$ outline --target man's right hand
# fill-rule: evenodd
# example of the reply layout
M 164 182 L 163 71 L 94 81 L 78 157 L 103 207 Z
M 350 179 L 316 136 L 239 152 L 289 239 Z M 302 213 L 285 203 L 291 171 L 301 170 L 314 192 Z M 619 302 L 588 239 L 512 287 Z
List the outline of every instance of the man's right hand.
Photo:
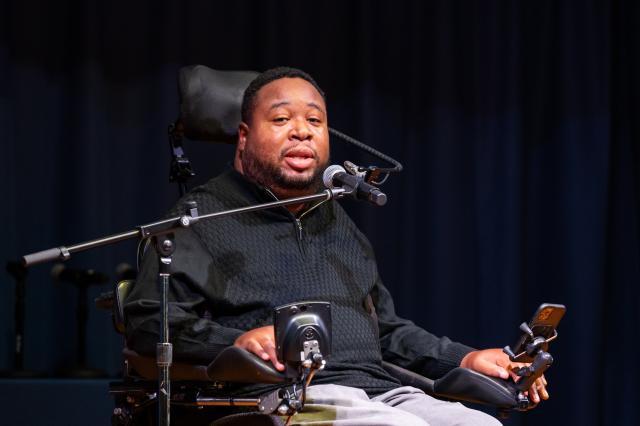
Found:
M 278 371 L 284 371 L 285 366 L 277 360 L 274 329 L 274 326 L 265 326 L 250 330 L 239 336 L 234 343 L 235 346 L 245 349 L 266 361 L 270 360 Z

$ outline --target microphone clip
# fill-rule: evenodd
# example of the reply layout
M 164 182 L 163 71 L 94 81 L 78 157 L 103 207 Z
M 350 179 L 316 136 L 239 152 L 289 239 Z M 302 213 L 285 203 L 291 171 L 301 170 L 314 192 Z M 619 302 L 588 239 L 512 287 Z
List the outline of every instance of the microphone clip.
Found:
M 378 188 L 370 184 L 365 181 L 364 174 L 356 170 L 356 175 L 350 173 L 344 168 L 338 165 L 332 165 L 327 168 L 323 174 L 323 182 L 328 189 L 340 188 L 345 189 L 343 194 L 353 196 L 354 198 L 366 201 L 378 206 L 386 204 L 387 198 L 386 194 L 382 193 Z M 349 163 L 346 167 L 350 167 L 351 171 L 355 171 L 353 163 Z
M 343 162 L 345 170 L 350 174 L 359 177 L 367 183 L 374 185 L 379 185 L 383 184 L 386 180 L 389 173 L 387 172 L 381 180 L 379 180 L 382 170 L 375 166 L 369 166 L 367 167 L 359 166 L 347 160 Z

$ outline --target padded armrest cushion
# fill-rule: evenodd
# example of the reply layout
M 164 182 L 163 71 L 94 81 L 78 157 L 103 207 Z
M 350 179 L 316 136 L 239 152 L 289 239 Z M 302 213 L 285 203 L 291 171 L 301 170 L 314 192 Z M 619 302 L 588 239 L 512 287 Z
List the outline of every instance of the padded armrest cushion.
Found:
M 403 386 L 411 386 L 423 390 L 426 394 L 433 395 L 434 391 L 434 381 L 416 373 L 385 361 L 383 361 L 382 364 L 383 368 L 392 376 L 400 381 Z
M 383 361 L 382 366 L 388 373 L 400 381 L 402 385 L 416 387 L 433 396 L 451 400 L 471 402 L 503 408 L 513 408 L 517 406 L 516 395 L 517 391 L 513 383 L 509 381 L 491 377 L 466 368 L 455 368 L 439 379 L 433 380 L 393 364 Z
M 176 380 L 251 383 L 261 383 L 274 384 L 283 383 L 287 381 L 283 373 L 278 372 L 270 362 L 266 362 L 246 350 L 232 346 L 225 349 L 207 366 L 173 363 L 170 372 L 172 379 Z M 124 348 L 123 354 L 135 371 L 143 378 L 150 380 L 159 377 L 155 358 L 143 356 L 130 349 Z
M 275 384 L 287 382 L 284 374 L 277 371 L 270 362 L 266 362 L 248 351 L 234 346 L 230 346 L 221 351 L 215 359 L 211 362 L 207 368 L 207 374 L 210 380 L 222 382 L 257 383 Z
M 129 364 L 140 377 L 149 380 L 157 380 L 158 376 L 158 369 L 155 358 L 141 355 L 130 349 L 124 347 L 123 354 Z M 193 365 L 178 363 L 173 363 L 170 368 L 170 376 L 172 380 L 199 381 L 208 381 L 206 366 Z
M 472 370 L 460 367 L 452 370 L 440 379 L 435 380 L 434 385 L 434 395 L 454 400 L 459 400 L 505 408 L 513 408 L 517 406 L 517 402 L 516 398 L 517 390 L 512 382 L 498 378 L 490 377 Z

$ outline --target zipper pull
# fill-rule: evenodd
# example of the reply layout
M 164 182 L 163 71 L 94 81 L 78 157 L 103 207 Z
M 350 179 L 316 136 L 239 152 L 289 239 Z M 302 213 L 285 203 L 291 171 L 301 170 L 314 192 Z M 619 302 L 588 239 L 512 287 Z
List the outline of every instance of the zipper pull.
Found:
M 303 230 L 301 222 L 302 221 L 298 218 L 295 219 L 295 220 L 297 227 L 298 233 L 298 237 L 299 241 L 302 241 L 303 239 Z

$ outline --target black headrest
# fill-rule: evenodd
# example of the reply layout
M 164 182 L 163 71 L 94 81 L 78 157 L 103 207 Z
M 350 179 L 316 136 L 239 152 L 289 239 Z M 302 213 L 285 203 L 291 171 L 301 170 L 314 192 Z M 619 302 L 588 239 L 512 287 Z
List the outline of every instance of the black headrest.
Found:
M 241 104 L 245 89 L 259 73 L 252 71 L 225 71 L 215 70 L 202 65 L 193 65 L 180 68 L 178 82 L 181 107 L 176 130 L 190 139 L 211 142 L 236 143 L 238 126 L 241 120 Z M 375 181 L 379 173 L 400 172 L 403 166 L 395 160 L 360 142 L 351 137 L 329 127 L 329 134 L 352 144 L 374 156 L 395 166 L 391 168 L 382 168 L 372 165 L 366 181 Z M 370 171 L 374 169 L 379 171 L 375 173 Z
M 179 74 L 179 92 L 181 107 L 179 120 L 182 125 L 185 136 L 190 139 L 213 142 L 235 143 L 237 138 L 237 129 L 241 119 L 240 112 L 243 95 L 246 88 L 249 84 L 259 73 L 251 71 L 225 71 L 215 70 L 202 65 L 181 67 Z

